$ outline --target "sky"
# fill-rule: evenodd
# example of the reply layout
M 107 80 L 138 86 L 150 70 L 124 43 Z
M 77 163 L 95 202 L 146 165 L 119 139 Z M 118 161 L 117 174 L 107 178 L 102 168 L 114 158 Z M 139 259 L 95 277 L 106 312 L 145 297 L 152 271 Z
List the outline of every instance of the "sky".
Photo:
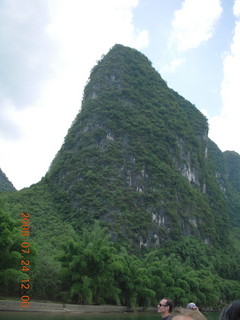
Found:
M 147 56 L 154 67 L 170 87 L 192 103 L 207 117 L 209 125 L 209 138 L 217 144 L 221 151 L 231 150 L 240 153 L 240 86 L 240 0 L 81 0 L 0 0 L 0 167 L 15 187 L 19 190 L 38 182 L 46 173 L 53 159 L 60 148 L 74 119 L 80 110 L 83 91 L 93 67 L 116 43 L 135 48 Z

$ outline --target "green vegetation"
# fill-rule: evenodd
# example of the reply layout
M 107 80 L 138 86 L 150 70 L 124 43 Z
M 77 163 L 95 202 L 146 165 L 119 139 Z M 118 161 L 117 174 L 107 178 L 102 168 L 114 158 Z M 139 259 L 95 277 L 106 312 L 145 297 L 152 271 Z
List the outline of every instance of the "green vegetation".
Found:
M 171 296 L 176 303 L 184 305 L 191 300 L 203 307 L 210 304 L 215 308 L 240 296 L 239 227 L 239 194 L 240 176 L 234 173 L 240 168 L 239 155 L 229 152 L 223 154 L 213 142 L 207 138 L 208 126 L 206 118 L 188 101 L 169 88 L 145 56 L 135 50 L 116 44 L 93 69 L 85 89 L 81 112 L 76 117 L 61 148 L 52 163 L 45 177 L 37 184 L 17 192 L 4 192 L 5 210 L 14 220 L 22 212 L 31 212 L 31 242 L 37 251 L 32 270 L 31 277 L 33 298 L 48 299 L 87 304 L 110 304 L 135 306 L 140 305 L 147 307 L 156 304 L 161 296 Z M 10 238 L 14 236 L 13 229 Z
M 64 253 L 61 258 L 63 268 L 61 272 L 62 280 L 62 288 L 64 288 L 64 296 L 67 301 L 82 304 L 111 304 L 148 307 L 152 305 L 156 305 L 160 297 L 165 295 L 173 298 L 176 304 L 185 305 L 191 300 L 196 301 L 199 306 L 206 307 L 210 305 L 214 308 L 221 308 L 221 302 L 236 299 L 240 294 L 239 256 L 231 258 L 231 247 L 228 254 L 224 254 L 220 251 L 216 251 L 192 238 L 183 238 L 176 242 L 169 242 L 161 249 L 151 250 L 137 256 L 129 253 L 122 247 L 118 251 L 110 240 L 106 228 L 101 228 L 98 221 L 90 230 L 85 229 L 81 238 L 78 242 L 70 241 L 64 246 Z
M 209 154 L 210 166 L 215 173 L 218 183 L 223 191 L 224 189 L 227 207 L 227 211 L 229 215 L 230 219 L 230 223 L 231 233 L 240 241 L 240 213 L 240 178 L 239 174 L 240 170 L 240 155 L 235 152 L 231 151 L 226 151 L 223 154 L 213 142 L 209 140 L 208 147 Z
M 0 192 L 5 191 L 14 191 L 16 190 L 12 184 L 8 179 L 1 169 L 0 170 Z
M 25 274 L 20 269 L 20 262 L 22 258 L 21 253 L 21 243 L 23 239 L 20 232 L 20 225 L 17 220 L 12 219 L 7 212 L 4 211 L 3 207 L 3 203 L 4 202 L 0 201 L 0 207 L 1 205 L 0 214 L 0 237 L 1 249 L 0 272 L 0 287 L 1 295 L 13 295 L 19 293 L 19 284 L 22 279 L 25 279 Z M 33 259 L 34 262 L 34 255 L 32 255 Z
M 240 217 L 239 213 L 240 209 L 240 155 L 235 152 L 234 152 L 227 151 L 223 153 L 224 161 L 226 168 L 226 173 L 228 177 L 227 198 L 228 205 L 231 218 L 231 224 L 239 238 L 240 230 L 239 225 L 240 227 Z

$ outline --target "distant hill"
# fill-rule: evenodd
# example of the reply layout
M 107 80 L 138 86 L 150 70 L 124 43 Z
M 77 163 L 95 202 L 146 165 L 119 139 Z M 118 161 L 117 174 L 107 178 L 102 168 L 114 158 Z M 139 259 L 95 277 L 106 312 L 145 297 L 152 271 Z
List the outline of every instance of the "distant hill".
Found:
M 15 187 L 13 185 L 8 179 L 4 172 L 0 169 L 0 192 L 3 191 L 16 191 Z

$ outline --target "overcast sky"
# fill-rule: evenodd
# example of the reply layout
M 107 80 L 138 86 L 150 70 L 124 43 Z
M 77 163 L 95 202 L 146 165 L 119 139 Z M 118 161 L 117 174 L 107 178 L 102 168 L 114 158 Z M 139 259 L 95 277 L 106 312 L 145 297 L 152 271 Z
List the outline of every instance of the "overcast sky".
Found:
M 240 0 L 54 0 L 0 0 L 0 147 L 0 167 L 17 189 L 21 189 L 39 181 L 45 174 L 56 153 L 60 148 L 71 124 L 81 107 L 82 92 L 93 66 L 114 44 L 118 43 L 138 49 L 152 61 L 153 65 L 170 87 L 190 101 L 208 117 L 210 130 L 208 135 L 222 151 L 233 150 L 240 153 L 240 127 L 239 123 L 240 105 Z

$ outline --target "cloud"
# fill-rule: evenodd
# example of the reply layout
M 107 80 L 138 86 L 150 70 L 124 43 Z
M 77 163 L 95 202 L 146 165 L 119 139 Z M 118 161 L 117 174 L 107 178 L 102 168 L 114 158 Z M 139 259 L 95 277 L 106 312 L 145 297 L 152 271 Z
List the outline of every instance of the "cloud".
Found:
M 0 110 L 0 136 L 2 139 L 6 139 L 7 141 L 17 139 L 19 139 L 21 135 L 21 132 L 17 123 L 13 118 L 14 112 L 15 114 L 15 109 L 11 101 L 6 99 L 4 100 L 0 98 L 2 102 Z
M 14 105 L 18 108 L 22 108 L 29 104 L 33 103 L 39 94 L 39 87 L 42 80 L 46 77 L 49 72 L 49 64 L 52 58 L 50 53 L 52 49 L 51 45 L 45 33 L 45 26 L 47 22 L 46 0 L 38 0 L 34 1 L 28 0 L 23 1 L 15 0 L 1 0 L 0 21 L 1 21 L 0 36 L 1 45 L 0 60 L 0 88 L 1 92 L 0 103 L 7 99 L 11 99 Z
M 176 49 L 180 52 L 184 52 L 191 49 L 199 47 L 202 43 L 208 40 L 213 34 L 215 26 L 222 13 L 222 8 L 219 0 L 200 0 L 185 0 L 182 5 L 182 9 L 175 11 L 174 18 L 172 22 L 172 29 L 169 46 L 172 50 L 176 50 Z
M 138 5 L 138 1 L 134 0 L 113 1 L 109 0 L 98 1 L 96 0 L 83 1 L 73 0 L 68 1 L 64 0 L 53 0 L 49 2 L 51 22 L 48 27 L 48 35 L 59 45 L 61 58 L 72 56 L 74 57 L 78 56 L 78 60 L 82 60 L 83 57 L 87 56 L 87 63 L 92 64 L 92 60 L 109 50 L 116 42 L 131 46 L 134 44 L 139 48 L 148 43 L 148 35 L 146 30 L 135 30 L 133 23 L 133 15 L 132 10 Z
M 233 11 L 235 16 L 239 18 L 240 16 L 240 1 L 239 0 L 235 0 L 234 5 Z
M 174 73 L 178 67 L 184 64 L 185 63 L 185 59 L 181 58 L 176 59 L 172 60 L 169 64 L 163 65 L 161 68 L 161 73 Z
M 0 54 L 0 102 L 1 106 L 0 115 L 0 129 L 1 137 L 8 139 L 19 139 L 22 135 L 22 129 L 23 123 L 19 124 L 15 118 L 14 114 L 30 105 L 34 107 L 36 102 L 39 97 L 42 83 L 51 73 L 50 65 L 53 58 L 53 48 L 45 32 L 45 27 L 48 22 L 47 9 L 47 0 L 38 0 L 34 1 L 28 0 L 2 0 L 0 6 L 0 19 L 1 23 L 0 34 L 1 49 Z
M 210 127 L 210 138 L 215 141 L 222 151 L 227 150 L 233 150 L 240 153 L 239 127 L 240 111 L 239 105 L 240 97 L 239 87 L 240 79 L 240 26 L 240 0 L 236 0 L 235 2 L 233 11 L 235 16 L 236 21 L 230 51 L 224 56 L 223 67 L 224 77 L 221 86 L 221 90 L 222 106 L 220 115 L 209 119 Z

